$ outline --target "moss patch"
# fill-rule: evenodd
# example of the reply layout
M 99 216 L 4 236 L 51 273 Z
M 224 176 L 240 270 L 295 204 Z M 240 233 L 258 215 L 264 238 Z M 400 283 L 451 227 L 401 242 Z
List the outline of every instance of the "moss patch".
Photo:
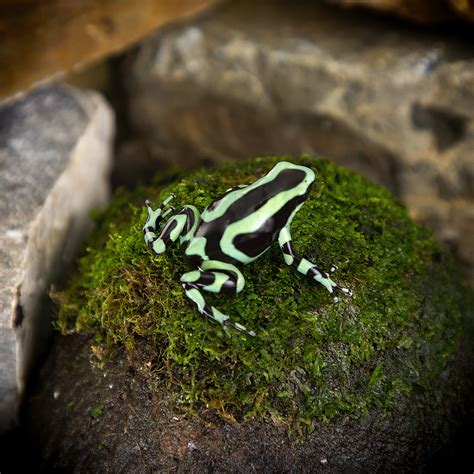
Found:
M 96 333 L 95 353 L 101 356 L 118 345 L 125 346 L 132 362 L 155 384 L 166 384 L 182 406 L 202 412 L 208 409 L 230 420 L 262 415 L 285 421 L 311 424 L 314 419 L 325 420 L 344 415 L 359 416 L 373 407 L 390 408 L 399 398 L 431 387 L 452 354 L 459 335 L 460 295 L 451 261 L 441 252 L 429 233 L 408 218 L 405 210 L 384 190 L 356 174 L 326 161 L 303 156 L 298 158 L 283 158 L 311 167 L 318 175 L 311 194 L 293 222 L 292 233 L 296 251 L 327 269 L 333 262 L 341 268 L 333 279 L 354 290 L 354 297 L 335 306 L 325 288 L 285 265 L 277 244 L 255 262 L 242 268 L 246 283 L 243 292 L 234 298 L 218 295 L 206 295 L 207 301 L 257 333 L 254 338 L 232 331 L 227 335 L 219 325 L 202 317 L 184 295 L 178 278 L 190 269 L 178 244 L 161 256 L 153 255 L 144 244 L 141 228 L 145 220 L 144 197 L 158 203 L 173 191 L 177 196 L 173 205 L 194 204 L 201 210 L 229 187 L 251 182 L 268 171 L 280 158 L 264 158 L 191 173 L 164 187 L 161 183 L 133 194 L 119 193 L 108 213 L 104 215 L 76 274 L 65 291 L 56 296 L 61 303 L 58 326 L 63 332 L 84 331 Z

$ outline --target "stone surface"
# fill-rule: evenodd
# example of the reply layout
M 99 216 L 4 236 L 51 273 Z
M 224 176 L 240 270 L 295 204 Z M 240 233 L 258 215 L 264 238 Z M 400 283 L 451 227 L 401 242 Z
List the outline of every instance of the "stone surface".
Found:
M 101 224 L 67 291 L 56 295 L 61 307 L 57 324 L 68 336 L 58 338 L 27 409 L 32 445 L 38 448 L 41 471 L 116 472 L 318 472 L 318 467 L 328 472 L 431 472 L 436 449 L 448 441 L 464 415 L 463 402 L 468 394 L 472 403 L 474 305 L 453 273 L 453 262 L 443 254 L 425 231 L 415 226 L 387 193 L 348 171 L 321 160 L 292 157 L 314 169 L 321 178 L 291 224 L 295 246 L 304 255 L 322 262 L 331 254 L 334 263 L 351 248 L 348 271 L 340 270 L 336 278 L 354 289 L 354 297 L 334 306 L 325 291 L 283 265 L 279 248 L 273 248 L 253 264 L 241 267 L 246 283 L 243 292 L 231 299 L 219 294 L 211 303 L 256 330 L 256 338 L 246 338 L 202 318 L 186 299 L 178 282 L 181 273 L 191 268 L 182 265 L 182 248 L 171 246 L 165 254 L 153 259 L 145 250 L 140 231 L 144 220 L 143 197 L 155 195 L 158 202 L 172 190 L 182 202 L 205 206 L 215 192 L 218 196 L 229 186 L 259 175 L 279 158 L 234 163 L 220 170 L 203 169 L 161 189 L 159 184 L 117 197 Z M 448 464 L 452 471 L 464 459 L 472 461 L 469 432 L 462 450 L 458 445 Z M 292 421 L 310 408 L 312 414 L 301 423 L 314 429 L 311 433 L 297 430 Z M 73 331 L 89 334 L 85 337 L 70 336 Z M 102 366 L 104 353 L 114 353 Z M 292 436 L 287 434 L 285 420 L 292 428 Z
M 471 0 L 326 0 L 332 3 L 347 6 L 362 6 L 371 8 L 380 11 L 393 13 L 401 17 L 425 24 L 442 23 L 451 21 L 458 17 L 464 18 L 472 21 L 474 18 L 474 5 Z
M 474 285 L 474 240 L 469 238 L 473 228 L 474 123 L 472 99 L 473 95 L 474 48 L 468 38 L 414 31 L 401 25 L 353 11 L 341 11 L 313 3 L 301 2 L 291 6 L 282 2 L 240 2 L 221 9 L 218 13 L 197 23 L 168 30 L 144 44 L 124 74 L 128 80 L 129 106 L 132 123 L 145 148 L 164 162 L 186 161 L 188 166 L 194 161 L 241 159 L 261 155 L 306 152 L 320 154 L 363 174 L 388 188 L 407 204 L 412 215 L 432 228 L 440 240 L 452 247 L 470 280 Z
M 336 473 L 347 472 L 424 472 L 443 471 L 471 472 L 473 467 L 471 448 L 473 412 L 455 433 L 454 442 L 446 446 L 446 440 L 452 436 L 453 427 L 460 413 L 451 407 L 435 402 L 431 404 L 414 397 L 390 416 L 375 410 L 360 421 L 343 418 L 319 427 L 303 443 L 296 433 L 289 436 L 285 426 L 264 422 L 252 421 L 239 424 L 226 423 L 215 418 L 199 420 L 177 412 L 167 393 L 153 389 L 123 354 L 118 354 L 102 369 L 92 366 L 89 345 L 92 341 L 76 336 L 67 336 L 56 340 L 51 356 L 41 373 L 39 388 L 30 398 L 27 409 L 29 438 L 22 440 L 27 445 L 33 446 L 37 456 L 32 458 L 32 465 L 45 471 L 110 472 L 320 472 Z M 424 427 L 412 425 L 413 417 L 427 420 Z
M 65 2 L 61 0 L 50 0 L 39 2 L 27 0 L 19 2 L 2 2 L 0 12 L 0 101 L 15 93 L 25 91 L 34 84 L 55 78 L 69 71 L 81 68 L 87 64 L 115 53 L 139 40 L 157 28 L 170 23 L 203 12 L 206 8 L 218 4 L 217 0 L 143 0 L 138 3 L 132 0 L 113 1 L 75 0 Z
M 0 364 L 0 433 L 13 425 L 16 419 L 18 404 L 28 379 L 29 371 L 44 343 L 51 324 L 50 315 L 44 305 L 49 286 L 60 279 L 65 268 L 73 259 L 83 238 L 90 227 L 89 211 L 93 208 L 100 207 L 106 202 L 109 192 L 107 180 L 111 157 L 112 136 L 114 127 L 111 110 L 100 96 L 60 86 L 52 86 L 39 89 L 18 101 L 0 107 Z

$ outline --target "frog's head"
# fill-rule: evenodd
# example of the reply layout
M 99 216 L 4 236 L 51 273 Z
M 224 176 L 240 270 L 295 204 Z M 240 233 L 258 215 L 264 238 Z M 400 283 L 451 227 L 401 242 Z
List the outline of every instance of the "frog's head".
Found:
M 315 179 L 315 173 L 310 168 L 284 161 L 280 161 L 272 170 L 277 181 L 284 181 L 286 190 L 290 188 L 297 190 L 297 194 L 306 196 L 308 193 Z

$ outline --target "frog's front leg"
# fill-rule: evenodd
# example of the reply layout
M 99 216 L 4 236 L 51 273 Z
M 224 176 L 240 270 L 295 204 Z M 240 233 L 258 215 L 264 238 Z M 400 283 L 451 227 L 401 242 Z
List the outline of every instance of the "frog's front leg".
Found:
M 230 326 L 239 331 L 247 334 L 251 336 L 255 336 L 255 332 L 249 330 L 244 326 L 234 321 L 228 316 L 219 311 L 218 309 L 206 303 L 204 298 L 200 290 L 203 290 L 214 293 L 219 293 L 223 292 L 233 294 L 239 293 L 243 289 L 245 282 L 243 275 L 238 268 L 231 264 L 227 263 L 209 260 L 202 262 L 201 269 L 189 272 L 183 275 L 181 279 L 186 296 L 192 300 L 196 305 L 200 313 L 220 323 L 225 329 Z
M 163 253 L 170 244 L 180 238 L 181 243 L 189 241 L 193 236 L 199 221 L 199 211 L 193 206 L 185 206 L 176 214 L 169 219 L 164 226 L 160 228 L 160 224 L 163 220 L 173 209 L 169 209 L 162 214 L 163 210 L 175 195 L 171 195 L 155 210 L 153 210 L 148 200 L 145 203 L 147 207 L 148 216 L 143 228 L 144 238 L 148 247 L 158 254 Z M 159 236 L 157 233 L 158 227 L 160 230 Z
M 292 246 L 292 241 L 290 232 L 288 228 L 284 227 L 279 234 L 279 244 L 282 251 L 285 262 L 294 267 L 301 273 L 310 277 L 322 284 L 332 294 L 335 288 L 349 296 L 352 296 L 352 290 L 340 286 L 331 279 L 327 273 L 319 269 L 315 264 L 304 258 L 300 257 L 294 253 Z M 338 268 L 333 265 L 331 272 Z M 334 298 L 334 302 L 338 302 L 338 298 Z

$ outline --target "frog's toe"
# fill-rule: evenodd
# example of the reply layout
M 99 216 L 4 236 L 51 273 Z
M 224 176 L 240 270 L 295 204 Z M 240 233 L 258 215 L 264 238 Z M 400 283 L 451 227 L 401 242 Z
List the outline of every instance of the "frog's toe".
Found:
M 153 216 L 160 215 L 161 211 L 161 208 L 159 207 L 155 210 L 153 210 L 152 203 L 147 199 L 146 198 L 145 203 L 148 213 L 149 218 Z
M 351 297 L 353 296 L 353 292 L 352 290 L 348 288 L 342 287 L 338 285 L 336 288 L 340 291 L 344 293 L 346 296 Z
M 232 327 L 240 332 L 247 334 L 253 337 L 257 334 L 253 331 L 249 330 L 244 326 L 238 323 L 237 323 L 229 318 L 229 319 L 224 320 L 221 324 L 222 324 L 225 330 L 226 330 L 228 326 Z
M 159 207 L 162 209 L 166 207 L 171 200 L 175 198 L 175 194 L 173 193 L 171 193 L 160 205 Z
M 343 291 L 347 296 L 352 297 L 353 295 L 353 291 L 350 289 L 346 288 L 342 288 L 341 291 Z
M 329 278 L 329 275 L 325 273 L 324 275 L 320 273 L 318 273 L 314 278 L 314 280 L 318 282 L 324 286 L 328 291 L 329 293 L 333 293 L 334 288 L 337 288 L 337 284 Z
M 153 214 L 153 210 L 150 202 L 147 198 L 145 201 L 145 205 L 147 210 L 148 215 L 148 219 L 146 220 L 150 220 L 150 219 Z
M 175 208 L 172 206 L 170 206 L 161 216 L 162 219 L 164 219 L 171 213 L 175 211 Z

